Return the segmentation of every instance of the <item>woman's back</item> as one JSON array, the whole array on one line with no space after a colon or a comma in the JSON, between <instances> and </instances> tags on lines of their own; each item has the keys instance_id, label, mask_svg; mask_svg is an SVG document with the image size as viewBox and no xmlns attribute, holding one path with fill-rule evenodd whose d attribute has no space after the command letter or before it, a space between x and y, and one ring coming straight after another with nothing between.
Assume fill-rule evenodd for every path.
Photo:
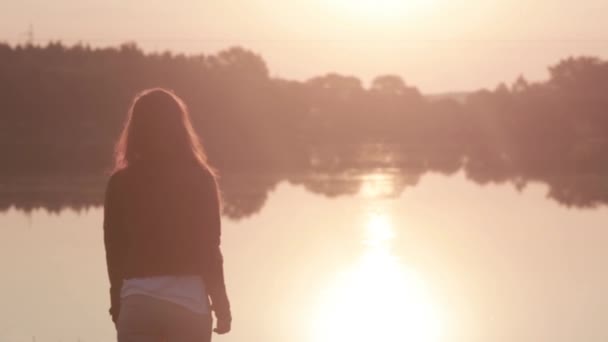
<instances>
[{"instance_id":1,"label":"woman's back","mask_svg":"<svg viewBox=\"0 0 608 342\"><path fill-rule=\"evenodd\" d=\"M110 181L109 190L115 194L116 205L110 205L115 211L115 216L121 231L117 232L120 240L129 244L124 266L123 276L127 278L154 275L183 275L198 274L207 258L204 253L219 243L220 226L219 205L215 184L211 175L199 166L194 164L161 166L147 165L134 165L117 172Z\"/></svg>"}]
</instances>

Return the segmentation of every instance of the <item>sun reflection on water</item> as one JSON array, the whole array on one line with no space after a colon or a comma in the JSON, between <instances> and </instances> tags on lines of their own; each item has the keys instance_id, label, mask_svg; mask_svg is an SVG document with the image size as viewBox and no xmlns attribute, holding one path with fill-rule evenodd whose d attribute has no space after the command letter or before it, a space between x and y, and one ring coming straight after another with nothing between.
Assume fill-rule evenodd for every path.
<instances>
[{"instance_id":1,"label":"sun reflection on water","mask_svg":"<svg viewBox=\"0 0 608 342\"><path fill-rule=\"evenodd\" d=\"M387 173L376 173L363 176L360 188L359 193L365 197L369 198L388 197L395 195L395 178L393 174Z\"/></svg>"},{"instance_id":2,"label":"sun reflection on water","mask_svg":"<svg viewBox=\"0 0 608 342\"><path fill-rule=\"evenodd\" d=\"M365 252L352 267L336 275L334 281L321 296L319 312L315 324L313 342L335 342L339 341L352 342L374 341L385 342L439 342L441 330L439 315L426 286L420 277L413 270L406 268L392 252L390 244L396 233L390 219L386 214L374 213L369 215L365 229L364 243L366 247Z\"/></svg>"}]
</instances>

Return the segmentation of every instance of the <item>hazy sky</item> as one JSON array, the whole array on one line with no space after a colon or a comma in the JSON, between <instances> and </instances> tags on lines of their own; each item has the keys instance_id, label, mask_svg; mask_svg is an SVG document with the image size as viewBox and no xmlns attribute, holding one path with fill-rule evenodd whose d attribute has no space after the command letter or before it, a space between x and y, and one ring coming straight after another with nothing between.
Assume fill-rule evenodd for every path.
<instances>
[{"instance_id":1,"label":"hazy sky","mask_svg":"<svg viewBox=\"0 0 608 342\"><path fill-rule=\"evenodd\" d=\"M608 56L608 1L604 0L360 0L236 0L214 1L192 0L163 1L157 0L91 0L69 1L28 0L12 1L1 0L0 40L16 43L23 40L29 24L33 24L36 41L44 42L50 39L60 39L67 42L84 41L96 45L112 45L128 40L136 40L147 50L172 50L190 53L210 53L232 45L242 45L263 55L273 75L289 78L302 79L333 71L359 76L368 82L375 75L389 73L400 74L408 83L418 86L425 92L436 92L466 90L495 86L500 81L512 81L522 73L530 79L546 78L546 67L567 56L586 54Z\"/></svg>"}]
</instances>

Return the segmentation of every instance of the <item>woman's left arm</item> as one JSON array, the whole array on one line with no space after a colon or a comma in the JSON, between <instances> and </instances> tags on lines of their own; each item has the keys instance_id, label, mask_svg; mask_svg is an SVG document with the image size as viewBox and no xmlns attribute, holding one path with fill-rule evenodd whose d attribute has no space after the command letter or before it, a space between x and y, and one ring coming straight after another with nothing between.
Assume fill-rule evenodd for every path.
<instances>
[{"instance_id":1,"label":"woman's left arm","mask_svg":"<svg viewBox=\"0 0 608 342\"><path fill-rule=\"evenodd\" d=\"M109 311L113 322L116 324L120 310L120 295L123 279L123 271L122 273L125 252L126 248L126 243L121 223L123 221L120 203L120 198L117 185L117 176L115 173L110 179L107 186L104 203L104 218L103 225L107 267L110 284L110 293L111 305Z\"/></svg>"}]
</instances>

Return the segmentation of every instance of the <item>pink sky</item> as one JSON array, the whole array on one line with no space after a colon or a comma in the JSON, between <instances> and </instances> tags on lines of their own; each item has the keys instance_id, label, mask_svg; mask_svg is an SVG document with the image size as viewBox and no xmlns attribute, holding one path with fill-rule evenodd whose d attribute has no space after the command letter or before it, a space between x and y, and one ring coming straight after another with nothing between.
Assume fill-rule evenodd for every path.
<instances>
[{"instance_id":1,"label":"pink sky","mask_svg":"<svg viewBox=\"0 0 608 342\"><path fill-rule=\"evenodd\" d=\"M273 75L293 79L304 79L331 71L358 76L367 81L379 74L399 74L409 83L428 93L467 90L493 86L502 81L512 82L520 73L533 80L547 77L546 67L567 56L584 54L605 57L608 53L608 2L601 0L566 1L562 0L379 0L372 2L368 0L234 0L220 1L184 0L174 2L154 0L98 0L68 1L24 0L0 3L0 39L12 43L23 42L29 23L33 25L37 43L59 38L68 43L84 41L96 46L115 45L128 40L136 40L147 51L168 49L189 53L210 53L234 45L241 45L260 53L266 60Z\"/></svg>"}]
</instances>

